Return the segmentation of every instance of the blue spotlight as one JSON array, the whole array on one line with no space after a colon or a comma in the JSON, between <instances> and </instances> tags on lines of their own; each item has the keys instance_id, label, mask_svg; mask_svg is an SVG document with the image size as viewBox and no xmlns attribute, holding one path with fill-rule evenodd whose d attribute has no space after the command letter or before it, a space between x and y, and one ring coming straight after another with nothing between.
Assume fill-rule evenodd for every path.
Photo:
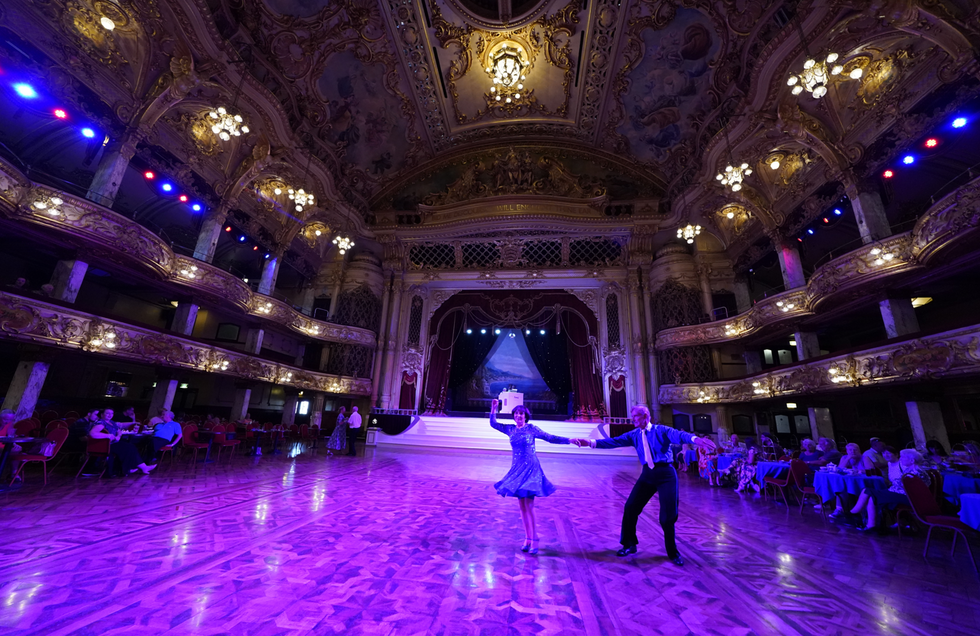
<instances>
[{"instance_id":1,"label":"blue spotlight","mask_svg":"<svg viewBox=\"0 0 980 636\"><path fill-rule=\"evenodd\" d=\"M808 235L809 234L812 235L814 234L814 230L811 228L807 230Z\"/></svg>"},{"instance_id":2,"label":"blue spotlight","mask_svg":"<svg viewBox=\"0 0 980 636\"><path fill-rule=\"evenodd\" d=\"M32 86L26 83L14 83L13 87L16 93L21 97L25 99L33 99L38 97L38 94Z\"/></svg>"},{"instance_id":3,"label":"blue spotlight","mask_svg":"<svg viewBox=\"0 0 980 636\"><path fill-rule=\"evenodd\" d=\"M967 119L964 117L959 117L954 119L952 124L953 128L960 128L964 127L967 123Z\"/></svg>"},{"instance_id":4,"label":"blue spotlight","mask_svg":"<svg viewBox=\"0 0 980 636\"><path fill-rule=\"evenodd\" d=\"M467 328L466 331L467 335L472 334L472 330L471 328Z\"/></svg>"},{"instance_id":5,"label":"blue spotlight","mask_svg":"<svg viewBox=\"0 0 980 636\"><path fill-rule=\"evenodd\" d=\"M838 216L842 215L842 210L838 208L837 208L835 209L834 210L834 214Z\"/></svg>"},{"instance_id":6,"label":"blue spotlight","mask_svg":"<svg viewBox=\"0 0 980 636\"><path fill-rule=\"evenodd\" d=\"M238 240L239 240L239 242L243 243L245 242L247 237L243 235L241 235Z\"/></svg>"},{"instance_id":7,"label":"blue spotlight","mask_svg":"<svg viewBox=\"0 0 980 636\"><path fill-rule=\"evenodd\" d=\"M171 192L173 189L173 185L169 183L166 182L161 185L161 189L165 192Z\"/></svg>"},{"instance_id":8,"label":"blue spotlight","mask_svg":"<svg viewBox=\"0 0 980 636\"><path fill-rule=\"evenodd\" d=\"M480 331L481 334L486 334L486 329L484 328L483 327Z\"/></svg>"},{"instance_id":9,"label":"blue spotlight","mask_svg":"<svg viewBox=\"0 0 980 636\"><path fill-rule=\"evenodd\" d=\"M541 329L540 331L540 335L544 335L546 334L546 330L545 329Z\"/></svg>"},{"instance_id":10,"label":"blue spotlight","mask_svg":"<svg viewBox=\"0 0 980 636\"><path fill-rule=\"evenodd\" d=\"M270 254L268 253L267 252L264 256L265 259L269 259L270 258Z\"/></svg>"},{"instance_id":11,"label":"blue spotlight","mask_svg":"<svg viewBox=\"0 0 980 636\"><path fill-rule=\"evenodd\" d=\"M192 210L196 212L200 212L202 210L202 206L200 204L196 203L191 206Z\"/></svg>"},{"instance_id":12,"label":"blue spotlight","mask_svg":"<svg viewBox=\"0 0 980 636\"><path fill-rule=\"evenodd\" d=\"M95 137L96 133L92 128L86 127L81 129L81 134L86 138L91 139Z\"/></svg>"},{"instance_id":13,"label":"blue spotlight","mask_svg":"<svg viewBox=\"0 0 980 636\"><path fill-rule=\"evenodd\" d=\"M915 161L915 157L911 155L906 155L902 160L903 164L908 165L912 165Z\"/></svg>"}]
</instances>

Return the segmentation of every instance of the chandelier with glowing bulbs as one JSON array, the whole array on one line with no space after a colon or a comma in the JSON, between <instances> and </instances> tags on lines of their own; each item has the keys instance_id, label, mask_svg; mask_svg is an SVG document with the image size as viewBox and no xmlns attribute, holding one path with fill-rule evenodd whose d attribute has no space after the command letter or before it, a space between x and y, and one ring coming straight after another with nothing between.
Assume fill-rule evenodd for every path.
<instances>
[{"instance_id":1,"label":"chandelier with glowing bulbs","mask_svg":"<svg viewBox=\"0 0 980 636\"><path fill-rule=\"evenodd\" d=\"M292 187L287 190L288 198L294 202L294 207L297 212L302 212L305 207L314 205L314 195L311 193L307 193L302 187L295 191Z\"/></svg>"},{"instance_id":2,"label":"chandelier with glowing bulbs","mask_svg":"<svg viewBox=\"0 0 980 636\"><path fill-rule=\"evenodd\" d=\"M730 164L725 168L724 172L717 174L716 179L724 185L728 187L734 192L739 192L742 188L741 184L745 177L752 174L752 170L747 163L743 163L738 166L734 166Z\"/></svg>"},{"instance_id":3,"label":"chandelier with glowing bulbs","mask_svg":"<svg viewBox=\"0 0 980 636\"><path fill-rule=\"evenodd\" d=\"M796 16L796 25L807 57L801 73L789 76L786 84L792 88L792 95L800 95L804 90L810 93L814 99L819 99L826 95L831 77L840 75L844 71L844 66L836 63L840 56L835 52L831 52L822 60L818 60L811 55L809 49L799 16ZM857 80L863 76L863 70L859 67L855 67L849 74L849 78Z\"/></svg>"},{"instance_id":4,"label":"chandelier with glowing bulbs","mask_svg":"<svg viewBox=\"0 0 980 636\"><path fill-rule=\"evenodd\" d=\"M345 254L348 251L355 245L354 241L348 236L338 235L332 241L333 244L337 246L341 255Z\"/></svg>"},{"instance_id":5,"label":"chandelier with glowing bulbs","mask_svg":"<svg viewBox=\"0 0 980 636\"><path fill-rule=\"evenodd\" d=\"M702 229L700 225L693 225L689 224L681 228L678 228L677 233L677 238L684 239L688 244L692 244L694 242L694 238L700 234Z\"/></svg>"},{"instance_id":6,"label":"chandelier with glowing bulbs","mask_svg":"<svg viewBox=\"0 0 980 636\"><path fill-rule=\"evenodd\" d=\"M490 91L494 101L509 104L516 102L521 99L526 73L529 66L527 54L519 43L508 41L504 41L493 47L488 56L489 64L486 69L492 81Z\"/></svg>"},{"instance_id":7,"label":"chandelier with glowing bulbs","mask_svg":"<svg viewBox=\"0 0 980 636\"><path fill-rule=\"evenodd\" d=\"M244 124L244 120L240 114L232 114L223 106L209 112L209 117L211 124L211 131L224 141L228 141L233 137L238 137L249 132L248 126Z\"/></svg>"}]
</instances>

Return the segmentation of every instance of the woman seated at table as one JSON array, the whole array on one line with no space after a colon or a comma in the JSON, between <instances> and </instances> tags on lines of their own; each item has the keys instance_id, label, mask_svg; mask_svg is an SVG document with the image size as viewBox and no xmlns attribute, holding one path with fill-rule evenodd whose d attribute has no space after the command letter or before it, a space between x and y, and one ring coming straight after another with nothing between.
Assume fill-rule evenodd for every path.
<instances>
[{"instance_id":1,"label":"woman seated at table","mask_svg":"<svg viewBox=\"0 0 980 636\"><path fill-rule=\"evenodd\" d=\"M801 442L801 452L798 458L808 464L812 465L819 461L823 457L824 453L822 450L817 449L815 441L811 439L803 439Z\"/></svg>"},{"instance_id":2,"label":"woman seated at table","mask_svg":"<svg viewBox=\"0 0 980 636\"><path fill-rule=\"evenodd\" d=\"M720 476L717 465L718 455L717 450L711 451L707 451L702 448L698 448L698 458L699 474L701 478L709 479L709 486L721 486L720 480Z\"/></svg>"},{"instance_id":3,"label":"woman seated at table","mask_svg":"<svg viewBox=\"0 0 980 636\"><path fill-rule=\"evenodd\" d=\"M927 471L922 465L922 456L916 449L904 449L897 456L894 447L886 446L882 454L887 463L887 471L886 482L890 484L888 490L880 490L865 488L859 496L856 504L851 510L851 514L860 514L863 510L867 517L864 526L859 527L858 531L867 531L875 529L877 525L879 509L893 510L897 505L909 505L909 499L905 492L902 478L907 475L918 476L928 486L931 481Z\"/></svg>"},{"instance_id":4,"label":"woman seated at table","mask_svg":"<svg viewBox=\"0 0 980 636\"><path fill-rule=\"evenodd\" d=\"M943 467L948 462L949 456L939 440L929 440L925 446L926 453L923 458L924 464L935 467Z\"/></svg>"},{"instance_id":5,"label":"woman seated at table","mask_svg":"<svg viewBox=\"0 0 980 636\"><path fill-rule=\"evenodd\" d=\"M809 464L814 467L821 467L829 465L838 465L843 456L841 452L836 449L836 444L832 439L826 438L820 438L817 442L817 448L824 453L820 458Z\"/></svg>"},{"instance_id":6,"label":"woman seated at table","mask_svg":"<svg viewBox=\"0 0 980 636\"><path fill-rule=\"evenodd\" d=\"M738 460L739 464L738 471L731 473L735 476L736 482L736 487L735 492L744 492L751 488L757 493L761 491L761 486L757 479L757 465L763 456L762 450L751 438L746 441L747 453L745 458Z\"/></svg>"},{"instance_id":7,"label":"woman seated at table","mask_svg":"<svg viewBox=\"0 0 980 636\"><path fill-rule=\"evenodd\" d=\"M131 474L140 469L146 475L157 466L146 464L141 457L137 447L130 442L121 440L122 431L112 419L114 412L110 409L106 409L99 420L91 424L87 435L92 439L107 439L111 442L109 447L110 457L114 455L122 464L123 474Z\"/></svg>"},{"instance_id":8,"label":"woman seated at table","mask_svg":"<svg viewBox=\"0 0 980 636\"><path fill-rule=\"evenodd\" d=\"M846 444L845 453L838 464L838 468L849 471L853 474L865 474L865 457L863 456L859 445L855 443ZM850 509L854 501L854 496L848 493L839 493L836 498L836 509L828 516L832 519L835 519L844 513L846 509Z\"/></svg>"},{"instance_id":9,"label":"woman seated at table","mask_svg":"<svg viewBox=\"0 0 980 636\"><path fill-rule=\"evenodd\" d=\"M730 437L729 443L723 444L724 449L728 452L736 453L745 451L745 444L741 443L738 434L733 433Z\"/></svg>"}]
</instances>

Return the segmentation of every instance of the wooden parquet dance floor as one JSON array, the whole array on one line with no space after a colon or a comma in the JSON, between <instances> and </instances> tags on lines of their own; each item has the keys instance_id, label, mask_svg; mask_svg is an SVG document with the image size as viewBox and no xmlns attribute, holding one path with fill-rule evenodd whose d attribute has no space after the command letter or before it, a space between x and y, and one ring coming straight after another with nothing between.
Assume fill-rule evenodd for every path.
<instances>
[{"instance_id":1,"label":"wooden parquet dance floor","mask_svg":"<svg viewBox=\"0 0 980 636\"><path fill-rule=\"evenodd\" d=\"M949 536L940 535L929 563L921 559L923 537L868 536L824 522L814 509L799 510L706 486L693 475L682 475L678 544L688 563L681 569L665 560L654 500L640 520L640 553L625 559L615 557L622 506L640 467L634 459L548 455L541 460L558 493L535 503L542 551L534 557L518 551L523 535L516 501L496 497L491 485L509 468L510 455L490 452L368 450L364 457L328 457L324 453L225 460L218 464L164 466L148 477L74 482L62 471L44 489L33 471L24 489L0 495L0 635L201 635L439 634L443 635L606 634L854 634L975 635L980 633L980 584L962 551L951 561Z\"/></svg>"}]
</instances>

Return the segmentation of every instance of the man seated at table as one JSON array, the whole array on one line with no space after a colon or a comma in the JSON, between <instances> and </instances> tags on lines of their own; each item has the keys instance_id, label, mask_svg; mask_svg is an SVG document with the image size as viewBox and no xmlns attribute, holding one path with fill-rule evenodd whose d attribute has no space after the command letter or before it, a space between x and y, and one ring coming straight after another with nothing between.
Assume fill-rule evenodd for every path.
<instances>
[{"instance_id":1,"label":"man seated at table","mask_svg":"<svg viewBox=\"0 0 980 636\"><path fill-rule=\"evenodd\" d=\"M134 407L130 407L121 413L120 419L117 423L121 428L128 429L132 429L140 424L136 417L135 411Z\"/></svg>"},{"instance_id":2,"label":"man seated at table","mask_svg":"<svg viewBox=\"0 0 980 636\"><path fill-rule=\"evenodd\" d=\"M842 453L836 449L836 444L833 439L825 438L821 438L817 441L816 446L823 454L820 458L812 462L807 462L815 468L830 465L837 465L840 461L842 457Z\"/></svg>"},{"instance_id":3,"label":"man seated at table","mask_svg":"<svg viewBox=\"0 0 980 636\"><path fill-rule=\"evenodd\" d=\"M152 444L153 453L152 462L155 463L159 460L161 449L169 445L174 445L178 443L182 437L182 429L179 423L174 420L174 415L172 411L166 410L161 413L162 421L156 424L153 429Z\"/></svg>"},{"instance_id":4,"label":"man seated at table","mask_svg":"<svg viewBox=\"0 0 980 636\"><path fill-rule=\"evenodd\" d=\"M149 426L154 426L159 423L163 421L163 413L167 410L164 408L159 408L156 416L152 417L149 421Z\"/></svg>"},{"instance_id":5,"label":"man seated at table","mask_svg":"<svg viewBox=\"0 0 980 636\"><path fill-rule=\"evenodd\" d=\"M735 453L740 452L744 452L746 448L744 443L740 443L739 435L733 433L730 437L729 441L723 444L723 447L726 452L731 452Z\"/></svg>"},{"instance_id":6,"label":"man seated at table","mask_svg":"<svg viewBox=\"0 0 980 636\"><path fill-rule=\"evenodd\" d=\"M870 448L862 453L865 459L864 466L866 470L876 469L881 472L887 470L888 463L884 458L882 452L886 445L877 437L870 438Z\"/></svg>"},{"instance_id":7,"label":"man seated at table","mask_svg":"<svg viewBox=\"0 0 980 636\"><path fill-rule=\"evenodd\" d=\"M85 439L88 435L89 430L99 421L100 411L96 409L86 412L85 416L77 419L69 426L69 435L63 447L63 451L69 453L81 453L85 451L86 443Z\"/></svg>"}]
</instances>

